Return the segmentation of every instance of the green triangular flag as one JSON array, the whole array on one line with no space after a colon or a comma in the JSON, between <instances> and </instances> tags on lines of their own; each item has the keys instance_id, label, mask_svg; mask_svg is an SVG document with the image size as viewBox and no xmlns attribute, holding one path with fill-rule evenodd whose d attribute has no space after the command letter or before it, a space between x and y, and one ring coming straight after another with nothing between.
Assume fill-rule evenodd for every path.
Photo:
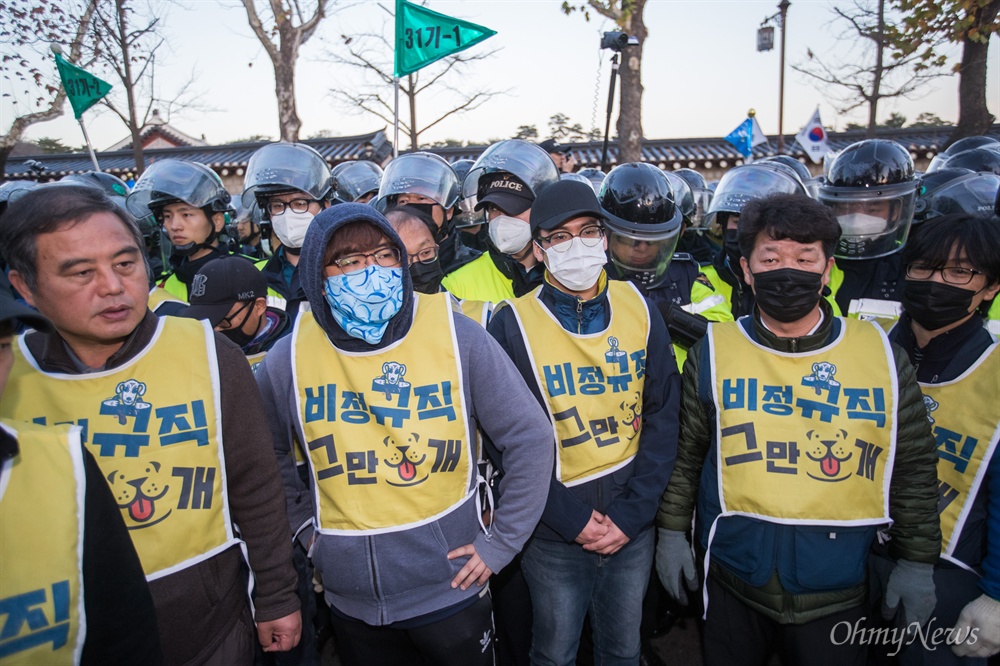
<instances>
[{"instance_id":1,"label":"green triangular flag","mask_svg":"<svg viewBox=\"0 0 1000 666\"><path fill-rule=\"evenodd\" d=\"M466 49L496 34L495 31L473 23L445 15L402 0L396 0L396 34L394 76L400 77L418 70L446 56Z\"/></svg>"},{"instance_id":2,"label":"green triangular flag","mask_svg":"<svg viewBox=\"0 0 1000 666\"><path fill-rule=\"evenodd\" d=\"M56 53L55 57L57 66L64 89L74 111L75 118L79 120L84 112L105 96L112 89L112 85L102 80L65 60L60 53Z\"/></svg>"}]
</instances>

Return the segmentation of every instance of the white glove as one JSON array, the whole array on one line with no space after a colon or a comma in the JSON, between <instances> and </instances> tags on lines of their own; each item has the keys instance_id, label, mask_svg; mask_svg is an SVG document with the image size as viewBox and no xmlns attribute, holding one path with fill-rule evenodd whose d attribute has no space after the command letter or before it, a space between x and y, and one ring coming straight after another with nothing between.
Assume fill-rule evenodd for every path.
<instances>
[{"instance_id":1,"label":"white glove","mask_svg":"<svg viewBox=\"0 0 1000 666\"><path fill-rule=\"evenodd\" d=\"M660 580L669 595L681 605L687 605L688 599L684 587L693 592L698 589L697 569L694 562L691 548L684 533L679 531L657 528L658 535L655 560L656 570Z\"/></svg>"},{"instance_id":2,"label":"white glove","mask_svg":"<svg viewBox=\"0 0 1000 666\"><path fill-rule=\"evenodd\" d=\"M967 638L964 642L952 646L953 653L961 657L968 657L987 658L1000 652L1000 602L988 596L983 594L966 605L961 612L955 627L955 635L960 635Z\"/></svg>"},{"instance_id":3,"label":"white glove","mask_svg":"<svg viewBox=\"0 0 1000 666\"><path fill-rule=\"evenodd\" d=\"M900 559L890 575L884 591L882 615L885 620L892 619L896 614L899 604L902 603L905 615L905 622L908 628L915 622L920 626L926 625L936 605L935 587L933 577L933 564L921 563Z\"/></svg>"}]
</instances>

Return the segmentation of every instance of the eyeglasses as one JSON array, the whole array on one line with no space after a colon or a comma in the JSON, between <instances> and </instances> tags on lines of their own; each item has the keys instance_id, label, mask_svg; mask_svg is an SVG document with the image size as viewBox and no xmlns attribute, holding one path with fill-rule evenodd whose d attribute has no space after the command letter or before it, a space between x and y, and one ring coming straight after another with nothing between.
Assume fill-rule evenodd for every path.
<instances>
[{"instance_id":1,"label":"eyeglasses","mask_svg":"<svg viewBox=\"0 0 1000 666\"><path fill-rule=\"evenodd\" d=\"M370 253L353 253L331 260L330 265L338 268L345 273L349 273L362 270L368 265L367 258L371 257L376 265L383 267L398 267L401 257L399 249L395 247L381 247Z\"/></svg>"},{"instance_id":2,"label":"eyeglasses","mask_svg":"<svg viewBox=\"0 0 1000 666\"><path fill-rule=\"evenodd\" d=\"M918 280L926 280L931 278L934 273L940 272L943 279L946 283L958 285L965 285L970 283L975 276L983 274L983 272L962 267L948 266L938 268L923 264L910 264L906 269L906 277Z\"/></svg>"},{"instance_id":3,"label":"eyeglasses","mask_svg":"<svg viewBox=\"0 0 1000 666\"><path fill-rule=\"evenodd\" d=\"M414 254L408 255L409 266L415 263L420 263L427 264L431 263L437 259L439 254L439 245L434 245L434 246L426 248Z\"/></svg>"},{"instance_id":4,"label":"eyeglasses","mask_svg":"<svg viewBox=\"0 0 1000 666\"><path fill-rule=\"evenodd\" d=\"M267 202L266 207L269 214L273 216L277 215L281 215L285 212L286 208L291 208L292 212L303 213L307 212L311 204L316 203L320 203L320 201L315 199L299 198L286 202L276 200Z\"/></svg>"},{"instance_id":5,"label":"eyeglasses","mask_svg":"<svg viewBox=\"0 0 1000 666\"><path fill-rule=\"evenodd\" d=\"M574 238L580 238L582 243L588 247L594 247L600 244L601 240L604 236L604 229L598 225L589 225L580 230L579 234L573 234L566 231L558 231L548 236L538 236L537 241L540 247L544 247L546 244L552 249L558 252L563 252L569 250L569 242Z\"/></svg>"},{"instance_id":6,"label":"eyeglasses","mask_svg":"<svg viewBox=\"0 0 1000 666\"><path fill-rule=\"evenodd\" d=\"M234 321L238 316L254 303L254 300L249 300L244 302L244 305L232 314L222 319L217 327L223 330L227 330L235 326Z\"/></svg>"}]
</instances>

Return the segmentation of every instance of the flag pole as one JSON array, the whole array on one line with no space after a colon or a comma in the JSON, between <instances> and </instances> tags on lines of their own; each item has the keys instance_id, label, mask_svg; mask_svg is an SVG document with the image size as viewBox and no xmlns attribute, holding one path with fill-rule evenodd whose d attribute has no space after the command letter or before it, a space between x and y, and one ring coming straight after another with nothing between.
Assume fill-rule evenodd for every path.
<instances>
[{"instance_id":1,"label":"flag pole","mask_svg":"<svg viewBox=\"0 0 1000 666\"><path fill-rule=\"evenodd\" d=\"M81 116L78 120L80 126L87 146L94 169L99 172L101 171L93 148Z\"/></svg>"},{"instance_id":2,"label":"flag pole","mask_svg":"<svg viewBox=\"0 0 1000 666\"><path fill-rule=\"evenodd\" d=\"M398 157L399 135L399 104L400 86L398 77L394 77L395 100L394 107L394 130L393 153L394 158Z\"/></svg>"}]
</instances>

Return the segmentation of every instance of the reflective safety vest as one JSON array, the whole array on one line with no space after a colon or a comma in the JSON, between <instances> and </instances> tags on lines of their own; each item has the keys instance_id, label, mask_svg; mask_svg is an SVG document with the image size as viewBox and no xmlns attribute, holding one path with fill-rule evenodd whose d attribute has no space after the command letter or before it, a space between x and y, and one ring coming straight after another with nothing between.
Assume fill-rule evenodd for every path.
<instances>
[{"instance_id":1,"label":"reflective safety vest","mask_svg":"<svg viewBox=\"0 0 1000 666\"><path fill-rule=\"evenodd\" d=\"M45 428L32 424L3 420L0 427L18 440L20 453L0 466L0 618L0 663L6 665L37 664L54 665L79 663L86 633L82 564L84 531L85 478L80 427L65 425Z\"/></svg>"},{"instance_id":2,"label":"reflective safety vest","mask_svg":"<svg viewBox=\"0 0 1000 666\"><path fill-rule=\"evenodd\" d=\"M461 300L467 299L497 303L507 299L515 298L512 280L508 278L499 270L489 254L485 253L444 277L441 285L450 293Z\"/></svg>"},{"instance_id":3,"label":"reflective safety vest","mask_svg":"<svg viewBox=\"0 0 1000 666\"><path fill-rule=\"evenodd\" d=\"M221 427L219 377L214 334L207 322L173 317L160 318L152 340L145 349L123 366L86 375L41 372L21 335L9 383L0 410L1 416L43 424L74 422L83 428L83 438L105 475L131 535L148 580L153 580L204 561L237 543L233 533L229 511Z\"/></svg>"},{"instance_id":4,"label":"reflective safety vest","mask_svg":"<svg viewBox=\"0 0 1000 666\"><path fill-rule=\"evenodd\" d=\"M405 337L383 349L366 352L348 352L335 348L310 312L299 316L293 329L291 360L299 429L304 433L316 510L315 520L321 533L351 535L393 532L432 522L462 505L475 491L474 440L470 439L459 353L449 294L416 294L414 320Z\"/></svg>"},{"instance_id":5,"label":"reflective safety vest","mask_svg":"<svg viewBox=\"0 0 1000 666\"><path fill-rule=\"evenodd\" d=\"M993 336L1000 337L1000 295L994 299L987 315L986 327Z\"/></svg>"},{"instance_id":6,"label":"reflective safety vest","mask_svg":"<svg viewBox=\"0 0 1000 666\"><path fill-rule=\"evenodd\" d=\"M952 381L933 384L920 383L938 449L939 511L942 534L942 558L968 568L968 564L957 561L954 554L961 533L992 458L996 453L1000 431L997 403L1000 372L1000 345L994 342L966 372Z\"/></svg>"},{"instance_id":7,"label":"reflective safety vest","mask_svg":"<svg viewBox=\"0 0 1000 666\"><path fill-rule=\"evenodd\" d=\"M608 302L611 313L608 327L599 333L579 335L566 330L540 300L541 286L518 300L508 301L519 325L537 385L545 399L545 406L552 422L556 445L556 479L569 487L599 478L627 465L638 452L641 429L646 353L650 328L650 315L645 302L636 287L629 282L608 281Z\"/></svg>"},{"instance_id":8,"label":"reflective safety vest","mask_svg":"<svg viewBox=\"0 0 1000 666\"><path fill-rule=\"evenodd\" d=\"M493 309L493 302L472 300L466 299L459 302L459 310L466 316L480 324L484 328L486 328L492 315Z\"/></svg>"},{"instance_id":9,"label":"reflective safety vest","mask_svg":"<svg viewBox=\"0 0 1000 666\"><path fill-rule=\"evenodd\" d=\"M188 286L180 280L176 273L172 273L160 283L159 288L174 298L170 300L179 300L183 302L187 302L188 294Z\"/></svg>"},{"instance_id":10,"label":"reflective safety vest","mask_svg":"<svg viewBox=\"0 0 1000 666\"><path fill-rule=\"evenodd\" d=\"M189 305L186 301L177 297L173 294L165 289L155 285L149 293L148 308L155 313L159 307L166 303L174 303L182 305Z\"/></svg>"},{"instance_id":11,"label":"reflective safety vest","mask_svg":"<svg viewBox=\"0 0 1000 666\"><path fill-rule=\"evenodd\" d=\"M777 352L752 340L739 322L710 325L708 335L712 394L716 408L717 463L719 471L719 500L723 515L741 514L785 524L871 525L889 522L889 487L896 446L897 377L888 337L874 324L841 318L841 335L821 349L802 353Z\"/></svg>"}]
</instances>

